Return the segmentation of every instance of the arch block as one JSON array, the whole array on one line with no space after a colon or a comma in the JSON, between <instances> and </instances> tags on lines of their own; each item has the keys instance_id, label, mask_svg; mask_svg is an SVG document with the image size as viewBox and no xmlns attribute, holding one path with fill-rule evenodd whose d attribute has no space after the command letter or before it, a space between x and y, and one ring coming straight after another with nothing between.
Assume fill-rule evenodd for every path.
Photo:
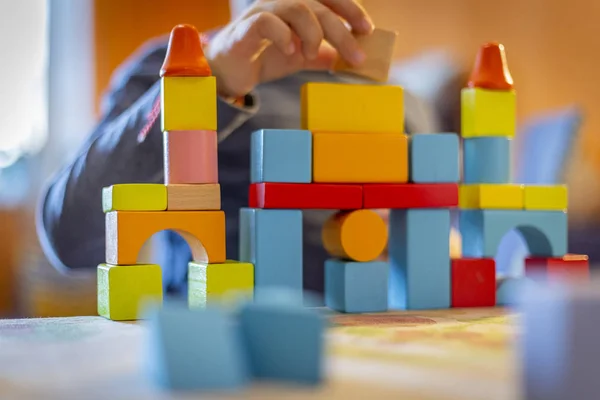
<instances>
[{"instance_id":1,"label":"arch block","mask_svg":"<svg viewBox=\"0 0 600 400\"><path fill-rule=\"evenodd\" d=\"M460 230L462 237L462 247L463 257L482 257L491 258L495 257L499 244L506 233L513 229L517 229L527 243L530 254L534 256L549 257L563 257L567 252L567 213L558 211L503 210L460 210Z\"/></svg>"},{"instance_id":2,"label":"arch block","mask_svg":"<svg viewBox=\"0 0 600 400\"><path fill-rule=\"evenodd\" d=\"M114 211L106 214L106 262L110 264L123 265L135 264L140 250L146 241L155 233L164 230L173 230L179 233L186 241L190 247L194 261L206 263L224 263L226 251L225 224L225 215L223 211L180 211L158 212L138 212Z\"/></svg>"}]
</instances>

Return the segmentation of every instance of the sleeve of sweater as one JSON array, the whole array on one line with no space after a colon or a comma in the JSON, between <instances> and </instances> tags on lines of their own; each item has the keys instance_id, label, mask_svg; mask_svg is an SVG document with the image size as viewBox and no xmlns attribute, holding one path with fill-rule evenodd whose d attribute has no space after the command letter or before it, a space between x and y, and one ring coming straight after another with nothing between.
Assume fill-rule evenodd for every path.
<instances>
[{"instance_id":1,"label":"sleeve of sweater","mask_svg":"<svg viewBox=\"0 0 600 400\"><path fill-rule=\"evenodd\" d=\"M159 122L152 125L144 141L139 142L137 138L140 131L149 121L149 116L160 95L159 71L166 52L166 45L163 41L148 44L116 73L104 101L102 117L75 159L50 179L39 202L37 216L37 230L44 253L55 268L64 272L79 268L92 268L105 261L105 225L101 202L102 187L120 183L160 183L163 179L163 152L162 135ZM224 137L247 119L253 111L232 106L217 98L219 135Z\"/></svg>"}]
</instances>

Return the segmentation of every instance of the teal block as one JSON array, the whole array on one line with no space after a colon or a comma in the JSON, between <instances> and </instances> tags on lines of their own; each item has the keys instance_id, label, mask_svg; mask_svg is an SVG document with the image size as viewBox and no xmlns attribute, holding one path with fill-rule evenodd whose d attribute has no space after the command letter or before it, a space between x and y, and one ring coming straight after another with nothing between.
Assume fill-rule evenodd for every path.
<instances>
[{"instance_id":1,"label":"teal block","mask_svg":"<svg viewBox=\"0 0 600 400\"><path fill-rule=\"evenodd\" d=\"M302 210L282 210L243 208L240 211L240 219L239 223L240 231L240 261L254 263L255 290L276 287L292 290L301 293L303 288L303 261Z\"/></svg>"},{"instance_id":2,"label":"teal block","mask_svg":"<svg viewBox=\"0 0 600 400\"><path fill-rule=\"evenodd\" d=\"M458 182L460 178L459 163L459 142L458 135L451 133L441 133L437 134L414 134L410 136L409 153L409 157L410 161L409 165L410 181L416 183L451 183Z\"/></svg>"},{"instance_id":3,"label":"teal block","mask_svg":"<svg viewBox=\"0 0 600 400\"><path fill-rule=\"evenodd\" d=\"M567 213L558 211L506 210L460 210L459 227L462 238L462 249L463 257L482 257L491 258L495 257L501 241L508 232L515 229L521 234L528 247L529 253L534 256L551 257L560 257L565 255L567 251Z\"/></svg>"},{"instance_id":4,"label":"teal block","mask_svg":"<svg viewBox=\"0 0 600 400\"><path fill-rule=\"evenodd\" d=\"M190 311L185 304L177 305L165 303L162 309L153 311L148 317L148 326L147 359L144 364L150 379L163 388L175 390L203 390L210 391L239 389L249 382L249 373L246 356L241 338L232 320L220 311L213 309L198 311Z\"/></svg>"},{"instance_id":5,"label":"teal block","mask_svg":"<svg viewBox=\"0 0 600 400\"><path fill-rule=\"evenodd\" d=\"M292 130L264 129L253 132L251 136L251 182L311 183L312 178L312 135L310 131L302 130Z\"/></svg>"},{"instance_id":6,"label":"teal block","mask_svg":"<svg viewBox=\"0 0 600 400\"><path fill-rule=\"evenodd\" d=\"M277 303L273 302L247 303L240 312L240 326L243 340L247 351L249 363L252 375L257 378L285 381L314 385L320 383L323 377L325 320L316 311L286 302Z\"/></svg>"},{"instance_id":7,"label":"teal block","mask_svg":"<svg viewBox=\"0 0 600 400\"><path fill-rule=\"evenodd\" d=\"M519 305L524 293L528 286L533 284L529 278L523 277L505 277L497 280L496 291L496 303L498 306L513 307Z\"/></svg>"},{"instance_id":8,"label":"teal block","mask_svg":"<svg viewBox=\"0 0 600 400\"><path fill-rule=\"evenodd\" d=\"M390 269L389 292L389 308L394 309L434 309L449 308L451 303L450 265L449 248L450 222L450 209L398 209L390 211L389 251Z\"/></svg>"},{"instance_id":9,"label":"teal block","mask_svg":"<svg viewBox=\"0 0 600 400\"><path fill-rule=\"evenodd\" d=\"M468 184L485 183L510 183L511 169L511 139L504 137L480 137L476 138L466 138L463 142L463 181Z\"/></svg>"},{"instance_id":10,"label":"teal block","mask_svg":"<svg viewBox=\"0 0 600 400\"><path fill-rule=\"evenodd\" d=\"M358 262L330 259L325 262L325 302L326 306L337 311L349 313L387 312L388 306L388 283L389 267L388 263L376 261L368 262Z\"/></svg>"}]
</instances>

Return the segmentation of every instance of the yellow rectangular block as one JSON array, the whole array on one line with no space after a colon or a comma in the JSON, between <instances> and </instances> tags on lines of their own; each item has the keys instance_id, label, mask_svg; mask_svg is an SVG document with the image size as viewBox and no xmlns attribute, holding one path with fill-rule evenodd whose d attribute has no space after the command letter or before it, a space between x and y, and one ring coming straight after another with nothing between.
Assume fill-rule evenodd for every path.
<instances>
[{"instance_id":1,"label":"yellow rectangular block","mask_svg":"<svg viewBox=\"0 0 600 400\"><path fill-rule=\"evenodd\" d=\"M461 93L461 135L465 138L487 136L501 136L513 138L515 134L516 124L516 95L515 91L507 91L489 90L478 88L464 88Z\"/></svg>"},{"instance_id":2,"label":"yellow rectangular block","mask_svg":"<svg viewBox=\"0 0 600 400\"><path fill-rule=\"evenodd\" d=\"M217 130L217 102L216 79L213 75L209 77L161 77L161 125L162 131L212 130Z\"/></svg>"},{"instance_id":3,"label":"yellow rectangular block","mask_svg":"<svg viewBox=\"0 0 600 400\"><path fill-rule=\"evenodd\" d=\"M221 205L220 184L174 184L172 185L167 185L167 210L221 210Z\"/></svg>"},{"instance_id":4,"label":"yellow rectangular block","mask_svg":"<svg viewBox=\"0 0 600 400\"><path fill-rule=\"evenodd\" d=\"M116 184L102 189L102 206L105 213L112 211L161 211L167 209L167 190L164 184Z\"/></svg>"},{"instance_id":5,"label":"yellow rectangular block","mask_svg":"<svg viewBox=\"0 0 600 400\"><path fill-rule=\"evenodd\" d=\"M459 207L465 209L523 209L523 186L514 184L470 184L468 185L460 185L459 196Z\"/></svg>"},{"instance_id":6,"label":"yellow rectangular block","mask_svg":"<svg viewBox=\"0 0 600 400\"><path fill-rule=\"evenodd\" d=\"M230 260L228 260L224 263L218 264L207 264L192 262L188 263L188 298L189 306L201 308L208 306L217 304L222 305L235 305L241 301L253 300L254 284L254 264Z\"/></svg>"},{"instance_id":7,"label":"yellow rectangular block","mask_svg":"<svg viewBox=\"0 0 600 400\"><path fill-rule=\"evenodd\" d=\"M329 83L307 83L301 89L301 121L302 129L314 131L360 133L364 132L377 133L404 133L403 89L399 86L364 85Z\"/></svg>"},{"instance_id":8,"label":"yellow rectangular block","mask_svg":"<svg viewBox=\"0 0 600 400\"><path fill-rule=\"evenodd\" d=\"M121 265L100 264L97 271L98 299L97 306L99 315L109 319L117 321L141 319L141 312L151 304L162 304L163 298L162 275L160 266L155 264Z\"/></svg>"},{"instance_id":9,"label":"yellow rectangular block","mask_svg":"<svg viewBox=\"0 0 600 400\"><path fill-rule=\"evenodd\" d=\"M568 197L567 187L564 185L550 185L546 186L542 185L524 185L524 208L528 210L558 210L562 211L567 209Z\"/></svg>"},{"instance_id":10,"label":"yellow rectangular block","mask_svg":"<svg viewBox=\"0 0 600 400\"><path fill-rule=\"evenodd\" d=\"M328 133L318 132L313 134L313 182L326 183L404 183L408 181L408 143L407 136L402 134L341 133Z\"/></svg>"}]
</instances>

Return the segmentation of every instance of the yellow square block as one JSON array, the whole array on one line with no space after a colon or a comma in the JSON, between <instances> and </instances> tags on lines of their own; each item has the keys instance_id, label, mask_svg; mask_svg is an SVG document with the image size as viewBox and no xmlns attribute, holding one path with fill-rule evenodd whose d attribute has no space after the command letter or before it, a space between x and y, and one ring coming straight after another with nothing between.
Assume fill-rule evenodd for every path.
<instances>
[{"instance_id":1,"label":"yellow square block","mask_svg":"<svg viewBox=\"0 0 600 400\"><path fill-rule=\"evenodd\" d=\"M487 136L503 136L513 138L515 134L516 124L516 95L515 91L505 91L489 90L478 88L464 88L461 93L461 135L465 138Z\"/></svg>"},{"instance_id":2,"label":"yellow square block","mask_svg":"<svg viewBox=\"0 0 600 400\"><path fill-rule=\"evenodd\" d=\"M459 207L465 209L523 209L523 186L514 184L471 184L469 185L461 185L459 192Z\"/></svg>"},{"instance_id":3,"label":"yellow square block","mask_svg":"<svg viewBox=\"0 0 600 400\"><path fill-rule=\"evenodd\" d=\"M161 211L167 209L167 190L164 184L118 184L103 188L102 195L102 206L104 212L117 211Z\"/></svg>"},{"instance_id":4,"label":"yellow square block","mask_svg":"<svg viewBox=\"0 0 600 400\"><path fill-rule=\"evenodd\" d=\"M528 210L567 210L568 194L567 187L564 185L554 185L550 186L536 185L524 185L524 208Z\"/></svg>"},{"instance_id":5,"label":"yellow square block","mask_svg":"<svg viewBox=\"0 0 600 400\"><path fill-rule=\"evenodd\" d=\"M143 308L152 303L162 304L163 297L162 276L160 266L155 264L121 265L100 264L97 271L98 299L98 314L108 319L119 321L124 320L135 320L140 319Z\"/></svg>"},{"instance_id":6,"label":"yellow square block","mask_svg":"<svg viewBox=\"0 0 600 400\"><path fill-rule=\"evenodd\" d=\"M209 77L161 77L161 131L196 130L217 130L217 102L216 79L213 75Z\"/></svg>"},{"instance_id":7,"label":"yellow square block","mask_svg":"<svg viewBox=\"0 0 600 400\"><path fill-rule=\"evenodd\" d=\"M363 133L404 133L403 89L399 86L362 85L329 83L307 83L301 89L301 121L302 129L314 131Z\"/></svg>"},{"instance_id":8,"label":"yellow square block","mask_svg":"<svg viewBox=\"0 0 600 400\"><path fill-rule=\"evenodd\" d=\"M202 308L208 305L220 304L221 305L234 305L241 301L252 299L254 290L254 264L230 260L228 260L224 263L216 264L205 264L193 262L188 263L188 298L189 306Z\"/></svg>"},{"instance_id":9,"label":"yellow square block","mask_svg":"<svg viewBox=\"0 0 600 400\"><path fill-rule=\"evenodd\" d=\"M326 183L404 183L408 181L408 143L407 136L403 134L340 133L313 133L313 182Z\"/></svg>"}]
</instances>

